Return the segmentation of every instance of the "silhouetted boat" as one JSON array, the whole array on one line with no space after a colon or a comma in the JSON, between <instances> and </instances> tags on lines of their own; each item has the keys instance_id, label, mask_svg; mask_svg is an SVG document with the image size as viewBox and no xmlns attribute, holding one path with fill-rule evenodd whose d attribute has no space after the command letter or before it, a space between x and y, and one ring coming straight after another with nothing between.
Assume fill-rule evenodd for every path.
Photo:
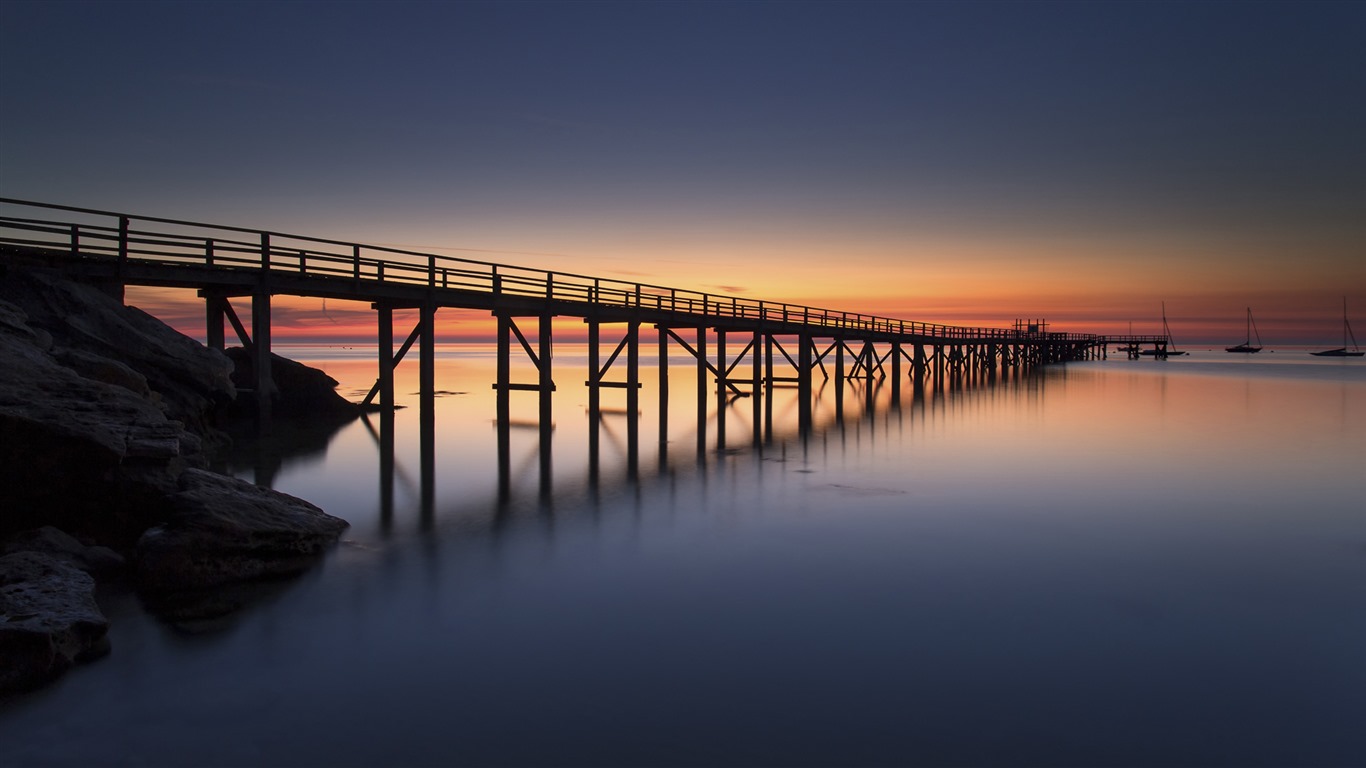
<instances>
[{"instance_id":1,"label":"silhouetted boat","mask_svg":"<svg viewBox=\"0 0 1366 768\"><path fill-rule=\"evenodd\" d=\"M1175 349L1174 341L1170 331L1165 313L1165 301L1162 304L1162 324L1165 338L1167 343L1166 356L1176 356L1188 354L1184 351L1180 351ZM1145 356L1159 356L1158 350L1141 350L1139 354Z\"/></svg>"},{"instance_id":2,"label":"silhouetted boat","mask_svg":"<svg viewBox=\"0 0 1366 768\"><path fill-rule=\"evenodd\" d=\"M1309 354L1317 356L1340 357L1357 357L1366 355L1366 352L1360 351L1348 321L1345 296L1343 302L1343 347L1323 351L1313 352ZM1350 336L1352 344L1352 350L1347 350L1347 341Z\"/></svg>"},{"instance_id":3,"label":"silhouetted boat","mask_svg":"<svg viewBox=\"0 0 1366 768\"><path fill-rule=\"evenodd\" d=\"M1245 342L1232 347L1227 347L1225 352L1236 353L1256 353L1261 351L1263 347L1253 319L1250 307L1247 310L1247 336ZM1252 345L1251 342L1254 333L1257 337L1257 345Z\"/></svg>"}]
</instances>

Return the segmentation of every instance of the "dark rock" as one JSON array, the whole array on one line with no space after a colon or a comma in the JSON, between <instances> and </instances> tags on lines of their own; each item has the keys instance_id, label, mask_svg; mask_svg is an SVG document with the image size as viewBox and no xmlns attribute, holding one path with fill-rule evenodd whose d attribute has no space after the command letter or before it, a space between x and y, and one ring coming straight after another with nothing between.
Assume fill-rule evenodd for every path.
<instances>
[{"instance_id":1,"label":"dark rock","mask_svg":"<svg viewBox=\"0 0 1366 768\"><path fill-rule=\"evenodd\" d=\"M336 393L337 381L322 371L272 353L270 368L276 391L273 398L272 418L283 421L304 420L312 423L348 421L360 415L360 407ZM255 386L255 367L251 352L241 347L228 348L224 354L234 363L232 378L235 387L249 389ZM255 397L240 397L234 405L245 415L254 415Z\"/></svg>"},{"instance_id":2,"label":"dark rock","mask_svg":"<svg viewBox=\"0 0 1366 768\"><path fill-rule=\"evenodd\" d=\"M122 571L126 565L125 558L109 548L97 545L88 546L53 526L45 526L38 529L23 532L5 541L0 554L10 554L18 552L35 552L51 556L97 578L113 576Z\"/></svg>"},{"instance_id":3,"label":"dark rock","mask_svg":"<svg viewBox=\"0 0 1366 768\"><path fill-rule=\"evenodd\" d=\"M179 622L227 614L278 589L279 580L308 568L336 540L346 523L299 499L199 469L231 442L220 428L236 399L232 361L135 309L123 306L108 290L63 280L56 273L0 263L0 539L8 536L4 588L0 611L0 689L35 685L77 661L104 653L105 624L89 593L93 580L81 570L104 574L117 568L118 555L101 547L84 547L81 542L94 542L136 555L135 575L146 604ZM273 363L278 417L306 431L318 424L338 425L358 415L359 409L335 393L336 382L321 372L276 356Z\"/></svg>"},{"instance_id":4,"label":"dark rock","mask_svg":"<svg viewBox=\"0 0 1366 768\"><path fill-rule=\"evenodd\" d=\"M23 310L0 301L0 508L0 537L48 524L113 545L129 544L144 528L159 521L165 505L158 501L165 491L178 489L177 476L185 465L203 463L199 442L151 400L124 387L90 379L61 364L40 346L42 335L28 325Z\"/></svg>"},{"instance_id":5,"label":"dark rock","mask_svg":"<svg viewBox=\"0 0 1366 768\"><path fill-rule=\"evenodd\" d=\"M60 356L75 362L78 372L123 386L136 385L136 380L114 371L121 366L144 378L151 395L167 415L211 443L222 439L211 421L214 408L237 394L230 378L232 366L222 353L202 345L136 308L128 307L97 287L66 280L54 273L38 270L9 268L0 282L0 299L21 308L31 329L49 334Z\"/></svg>"},{"instance_id":6,"label":"dark rock","mask_svg":"<svg viewBox=\"0 0 1366 768\"><path fill-rule=\"evenodd\" d=\"M54 359L62 365L89 379L122 387L140 396L147 397L152 394L145 377L125 364L109 358L80 350L64 349L53 350Z\"/></svg>"},{"instance_id":7,"label":"dark rock","mask_svg":"<svg viewBox=\"0 0 1366 768\"><path fill-rule=\"evenodd\" d=\"M296 575L314 563L336 540L348 524L301 499L212 472L190 469L181 475L182 490L171 497L172 511L168 521L146 531L137 543L136 576L141 589L165 593L199 590L229 584Z\"/></svg>"},{"instance_id":8,"label":"dark rock","mask_svg":"<svg viewBox=\"0 0 1366 768\"><path fill-rule=\"evenodd\" d=\"M77 663L92 660L108 653L107 631L108 622L96 605L93 594L95 583L92 577L55 556L32 552L20 552L0 557L0 693L30 689L55 677Z\"/></svg>"}]
</instances>

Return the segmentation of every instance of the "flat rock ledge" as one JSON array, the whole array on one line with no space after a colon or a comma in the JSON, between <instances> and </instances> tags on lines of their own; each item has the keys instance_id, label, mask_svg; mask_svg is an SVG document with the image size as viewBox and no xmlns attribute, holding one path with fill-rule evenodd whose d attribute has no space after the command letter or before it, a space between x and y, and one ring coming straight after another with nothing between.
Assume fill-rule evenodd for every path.
<instances>
[{"instance_id":1,"label":"flat rock ledge","mask_svg":"<svg viewBox=\"0 0 1366 768\"><path fill-rule=\"evenodd\" d=\"M308 569L338 538L349 523L329 515L307 501L237 479L198 469L185 469L180 478L181 490L170 497L172 511L169 520L146 531L137 542L133 575L141 592L158 612L176 617L204 618L234 609L214 593L220 586L288 578Z\"/></svg>"},{"instance_id":2,"label":"flat rock ledge","mask_svg":"<svg viewBox=\"0 0 1366 768\"><path fill-rule=\"evenodd\" d=\"M25 551L0 556L0 693L32 689L56 677L76 664L98 658L110 652L106 633L109 625L94 599L95 580L59 555Z\"/></svg>"}]
</instances>

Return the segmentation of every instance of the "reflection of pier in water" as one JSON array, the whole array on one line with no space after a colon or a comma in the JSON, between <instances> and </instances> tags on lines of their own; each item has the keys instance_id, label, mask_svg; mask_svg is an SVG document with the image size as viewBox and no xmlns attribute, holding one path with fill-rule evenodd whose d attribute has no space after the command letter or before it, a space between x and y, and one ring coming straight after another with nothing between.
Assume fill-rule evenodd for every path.
<instances>
[{"instance_id":1,"label":"reflection of pier in water","mask_svg":"<svg viewBox=\"0 0 1366 768\"><path fill-rule=\"evenodd\" d=\"M597 404L586 409L589 422L587 464L583 476L557 478L553 468L554 425L540 420L495 420L498 477L486 487L466 487L456 507L436 508L435 480L441 463L431 443L422 443L416 474L396 460L393 411L384 410L364 422L378 448L380 525L384 533L414 512L423 531L433 527L437 519L484 518L496 530L516 516L519 504L552 516L556 507L596 506L605 497L623 489L640 489L718 470L734 460L803 461L813 452L828 448L831 440L875 438L879 434L927 424L950 409L969 407L994 394L1038 394L1045 381L1037 372L1018 369L1006 373L951 376L902 390L887 380L830 376L815 383L811 425L803 428L795 392L756 400L729 394L700 400L696 418L684 421L692 432L674 433L667 398L660 401L658 442L640 440L640 425L647 415L638 410ZM518 432L531 436L531 444L515 451L511 447ZM414 502L402 513L396 501L400 488ZM744 407L762 401L761 408Z\"/></svg>"}]
</instances>

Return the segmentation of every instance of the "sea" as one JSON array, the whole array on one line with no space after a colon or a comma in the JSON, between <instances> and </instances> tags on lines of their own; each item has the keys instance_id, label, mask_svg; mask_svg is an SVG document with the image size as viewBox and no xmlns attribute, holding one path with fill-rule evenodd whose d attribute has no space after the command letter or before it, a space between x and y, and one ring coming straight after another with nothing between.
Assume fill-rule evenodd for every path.
<instances>
[{"instance_id":1,"label":"sea","mask_svg":"<svg viewBox=\"0 0 1366 768\"><path fill-rule=\"evenodd\" d=\"M590 418L586 348L566 343L555 348L551 424L538 423L536 393L513 391L509 424L496 421L494 349L476 344L439 346L434 440L423 451L415 353L398 366L398 410L391 421L372 414L333 431L242 443L219 469L308 500L351 524L339 544L308 573L262 590L245 608L214 622L172 624L152 616L126 587L102 590L113 652L39 690L0 702L0 766L1366 766L1366 362L1277 347L1251 357L1201 349L1168 361L1109 359L1054 365L1019 374L914 387L860 376L837 384L831 359L816 373L811 428L800 429L796 388L776 386L769 397L717 396L676 346L663 399L653 346L646 344L635 410L623 388L603 389L597 422ZM360 401L377 377L373 346L279 346L276 351L329 372L345 396ZM517 349L513 381L536 381L531 365ZM605 377L624 382L624 354Z\"/></svg>"}]
</instances>

